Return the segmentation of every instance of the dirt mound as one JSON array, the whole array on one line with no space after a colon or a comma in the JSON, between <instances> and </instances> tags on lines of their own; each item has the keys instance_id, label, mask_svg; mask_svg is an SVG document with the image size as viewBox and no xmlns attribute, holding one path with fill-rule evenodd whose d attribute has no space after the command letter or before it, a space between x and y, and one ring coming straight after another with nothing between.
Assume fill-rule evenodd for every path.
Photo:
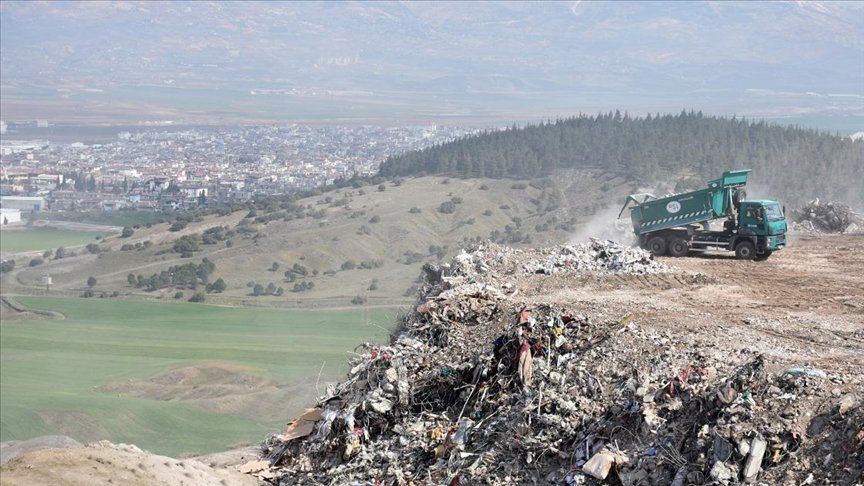
<instances>
[{"instance_id":1,"label":"dirt mound","mask_svg":"<svg viewBox=\"0 0 864 486\"><path fill-rule=\"evenodd\" d=\"M289 484L415 484L596 484L598 480L627 485L829 482L852 485L864 475L864 412L861 401L864 343L854 329L861 330L861 318L842 303L824 308L821 316L806 310L765 308L778 291L771 280L741 279L742 275L781 274L790 261L781 256L770 263L715 259L680 261L693 270L716 269L707 275L636 258L619 258L616 264L582 265L571 249L517 250L492 245L470 249L445 266L424 268L426 283L419 305L403 319L389 346L362 346L344 382L329 388L318 404L265 443L262 462L247 465L259 478ZM599 241L585 250L593 254L620 255L630 251ZM847 272L864 269L861 254L845 262ZM846 300L860 298L860 289L840 288ZM805 306L821 299L801 294L794 297ZM833 275L835 285L842 284L844 276ZM641 285L662 278L662 285Z\"/></svg>"},{"instance_id":2,"label":"dirt mound","mask_svg":"<svg viewBox=\"0 0 864 486\"><path fill-rule=\"evenodd\" d=\"M258 483L252 478L241 474L232 469L216 469L192 459L179 460L147 453L132 445L116 444L103 441L83 446L78 446L60 449L55 448L38 450L25 453L11 460L0 469L3 485L27 485L40 484L88 486L98 484L151 485L155 484L196 486L227 485L254 486Z\"/></svg>"},{"instance_id":3,"label":"dirt mound","mask_svg":"<svg viewBox=\"0 0 864 486\"><path fill-rule=\"evenodd\" d=\"M212 362L169 369L143 380L131 380L99 386L94 391L105 393L126 394L140 398L165 401L182 401L213 413L239 415L258 419L273 420L284 419L284 410L290 406L297 408L307 397L315 394L314 379L288 383L281 383L255 374L253 369L230 363Z\"/></svg>"}]
</instances>

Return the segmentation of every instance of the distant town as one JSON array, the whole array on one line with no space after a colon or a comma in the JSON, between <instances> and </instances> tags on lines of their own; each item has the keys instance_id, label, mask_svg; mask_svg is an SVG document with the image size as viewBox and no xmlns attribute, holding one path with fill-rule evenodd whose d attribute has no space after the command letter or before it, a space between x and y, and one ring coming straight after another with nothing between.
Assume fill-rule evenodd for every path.
<instances>
[{"instance_id":1,"label":"distant town","mask_svg":"<svg viewBox=\"0 0 864 486\"><path fill-rule=\"evenodd\" d=\"M357 176L372 176L388 156L423 148L475 133L479 129L432 125L390 128L373 126L308 126L302 125L182 129L163 127L120 132L113 141L102 143L52 143L47 140L12 140L6 123L0 123L4 136L0 141L0 192L4 226L25 220L32 211L112 211L130 209L157 211L170 210L188 211L207 205L248 201L257 195L283 194L330 184Z\"/></svg>"}]
</instances>

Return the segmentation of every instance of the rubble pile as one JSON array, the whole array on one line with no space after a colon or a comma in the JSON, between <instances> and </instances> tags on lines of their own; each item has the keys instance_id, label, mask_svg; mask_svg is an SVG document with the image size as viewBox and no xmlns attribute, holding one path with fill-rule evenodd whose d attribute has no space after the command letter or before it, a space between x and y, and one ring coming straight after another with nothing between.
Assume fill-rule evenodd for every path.
<instances>
[{"instance_id":1,"label":"rubble pile","mask_svg":"<svg viewBox=\"0 0 864 486\"><path fill-rule=\"evenodd\" d=\"M533 304L530 308L513 298L511 278L531 278L519 269L531 268L538 255L574 257L566 268L617 271L651 266L650 261L631 260L631 249L608 253L605 242L591 242L587 247L541 252L495 246L477 247L441 267L426 265L420 303L405 317L388 345L365 344L357 349L344 382L328 386L327 393L282 433L271 437L263 444L262 459L246 469L272 484L568 484L672 485L807 482L817 478L841 483L864 474L864 414L859 397L831 395L836 379L815 368L789 367L770 373L765 358L754 352L722 352L676 334L642 325L636 315L581 314L561 304ZM819 408L823 413L814 419L807 411ZM581 258L605 252L610 256Z\"/></svg>"},{"instance_id":2,"label":"rubble pile","mask_svg":"<svg viewBox=\"0 0 864 486\"><path fill-rule=\"evenodd\" d=\"M817 198L798 210L793 210L791 217L791 231L815 233L847 233L857 231L862 225L862 217L858 215L847 205L831 202L823 203Z\"/></svg>"},{"instance_id":3,"label":"rubble pile","mask_svg":"<svg viewBox=\"0 0 864 486\"><path fill-rule=\"evenodd\" d=\"M591 238L589 242L576 245L569 245L551 250L547 250L548 254L544 260L536 263L532 262L525 265L526 272L533 273L551 274L561 270L578 271L604 271L631 274L646 274L666 272L670 271L669 267L655 260L652 254L646 250L636 247L621 245L611 241L605 241Z\"/></svg>"}]
</instances>

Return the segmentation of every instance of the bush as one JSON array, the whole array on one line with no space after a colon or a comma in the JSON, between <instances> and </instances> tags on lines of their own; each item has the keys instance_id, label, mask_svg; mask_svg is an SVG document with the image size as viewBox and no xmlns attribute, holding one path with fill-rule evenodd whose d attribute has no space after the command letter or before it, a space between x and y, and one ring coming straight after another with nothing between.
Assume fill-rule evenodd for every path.
<instances>
[{"instance_id":1,"label":"bush","mask_svg":"<svg viewBox=\"0 0 864 486\"><path fill-rule=\"evenodd\" d=\"M514 183L511 187L511 189L518 190L523 190L527 189L527 184L523 183Z\"/></svg>"},{"instance_id":2,"label":"bush","mask_svg":"<svg viewBox=\"0 0 864 486\"><path fill-rule=\"evenodd\" d=\"M10 260L3 261L0 265L0 273L4 273L9 272L13 270L15 266L15 261L10 259Z\"/></svg>"},{"instance_id":3,"label":"bush","mask_svg":"<svg viewBox=\"0 0 864 486\"><path fill-rule=\"evenodd\" d=\"M98 244L94 243L88 243L85 248L88 252L92 254L97 254L101 253L101 249Z\"/></svg>"},{"instance_id":4,"label":"bush","mask_svg":"<svg viewBox=\"0 0 864 486\"><path fill-rule=\"evenodd\" d=\"M379 184L377 188L378 191L381 192L385 191L386 190L386 186L383 184Z\"/></svg>"},{"instance_id":5,"label":"bush","mask_svg":"<svg viewBox=\"0 0 864 486\"><path fill-rule=\"evenodd\" d=\"M483 184L479 186L479 190L489 190L489 189L488 185L484 184Z\"/></svg>"},{"instance_id":6,"label":"bush","mask_svg":"<svg viewBox=\"0 0 864 486\"><path fill-rule=\"evenodd\" d=\"M412 207L411 209L410 207L409 213L414 214L418 214L422 212L422 210L418 207Z\"/></svg>"},{"instance_id":7,"label":"bush","mask_svg":"<svg viewBox=\"0 0 864 486\"><path fill-rule=\"evenodd\" d=\"M187 224L186 222L182 221L176 221L169 227L169 231L174 232L180 231L186 228Z\"/></svg>"},{"instance_id":8,"label":"bush","mask_svg":"<svg viewBox=\"0 0 864 486\"><path fill-rule=\"evenodd\" d=\"M367 300L366 297L360 296L358 295L351 299L351 303L356 305L360 305L365 304Z\"/></svg>"},{"instance_id":9,"label":"bush","mask_svg":"<svg viewBox=\"0 0 864 486\"><path fill-rule=\"evenodd\" d=\"M61 259L65 257L69 256L66 249L64 247L60 247L56 249L54 256L55 259Z\"/></svg>"},{"instance_id":10,"label":"bush","mask_svg":"<svg viewBox=\"0 0 864 486\"><path fill-rule=\"evenodd\" d=\"M456 205L453 201L448 201L443 203L438 207L438 211L443 214L450 214L454 213L456 209Z\"/></svg>"},{"instance_id":11,"label":"bush","mask_svg":"<svg viewBox=\"0 0 864 486\"><path fill-rule=\"evenodd\" d=\"M34 267L40 265L44 263L44 259L40 257L36 257L32 259L31 259L28 264L30 267Z\"/></svg>"},{"instance_id":12,"label":"bush","mask_svg":"<svg viewBox=\"0 0 864 486\"><path fill-rule=\"evenodd\" d=\"M191 298L190 296L189 302L196 302L194 303L204 302L206 298L203 292L196 292Z\"/></svg>"},{"instance_id":13,"label":"bush","mask_svg":"<svg viewBox=\"0 0 864 486\"><path fill-rule=\"evenodd\" d=\"M90 276L87 280L87 286L89 287L93 287L97 284L97 280L94 276Z\"/></svg>"},{"instance_id":14,"label":"bush","mask_svg":"<svg viewBox=\"0 0 864 486\"><path fill-rule=\"evenodd\" d=\"M491 209L486 209L483 213L484 216L491 216L493 213Z\"/></svg>"},{"instance_id":15,"label":"bush","mask_svg":"<svg viewBox=\"0 0 864 486\"><path fill-rule=\"evenodd\" d=\"M369 220L369 223L373 223L372 224L380 222L381 219L380 216L376 215Z\"/></svg>"},{"instance_id":16,"label":"bush","mask_svg":"<svg viewBox=\"0 0 864 486\"><path fill-rule=\"evenodd\" d=\"M121 238L126 238L130 237L134 234L134 230L130 227L129 226L125 226L122 230L121 234Z\"/></svg>"},{"instance_id":17,"label":"bush","mask_svg":"<svg viewBox=\"0 0 864 486\"><path fill-rule=\"evenodd\" d=\"M93 288L88 288L82 293L82 297L85 298L90 298L94 296L94 291L91 289Z\"/></svg>"}]
</instances>

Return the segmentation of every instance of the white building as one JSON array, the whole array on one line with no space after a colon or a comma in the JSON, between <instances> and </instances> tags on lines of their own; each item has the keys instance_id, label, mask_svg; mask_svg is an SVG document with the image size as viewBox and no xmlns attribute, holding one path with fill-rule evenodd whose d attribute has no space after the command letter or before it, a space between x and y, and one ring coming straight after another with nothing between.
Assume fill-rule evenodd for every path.
<instances>
[{"instance_id":1,"label":"white building","mask_svg":"<svg viewBox=\"0 0 864 486\"><path fill-rule=\"evenodd\" d=\"M2 196L0 199L0 207L7 209L17 209L21 211L40 211L46 208L45 199L42 197L10 196Z\"/></svg>"},{"instance_id":2,"label":"white building","mask_svg":"<svg viewBox=\"0 0 864 486\"><path fill-rule=\"evenodd\" d=\"M21 223L21 213L20 209L14 209L0 208L0 225L4 226L16 224Z\"/></svg>"}]
</instances>

